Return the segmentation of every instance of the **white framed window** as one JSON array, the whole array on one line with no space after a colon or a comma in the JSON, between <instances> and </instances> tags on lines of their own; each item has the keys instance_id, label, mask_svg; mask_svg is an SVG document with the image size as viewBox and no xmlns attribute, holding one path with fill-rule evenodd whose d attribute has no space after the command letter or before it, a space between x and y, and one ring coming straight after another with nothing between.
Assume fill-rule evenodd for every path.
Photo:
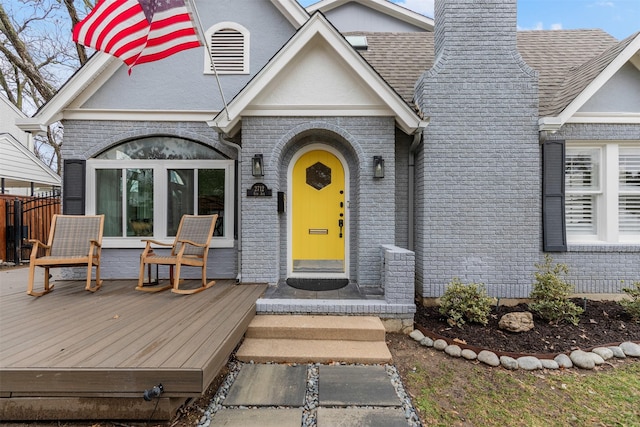
<instances>
[{"instance_id":1,"label":"white framed window","mask_svg":"<svg viewBox=\"0 0 640 427\"><path fill-rule=\"evenodd\" d=\"M565 162L565 212L567 239L569 243L607 243L636 244L640 243L640 144L617 142L613 143L567 143Z\"/></svg>"},{"instance_id":2,"label":"white framed window","mask_svg":"<svg viewBox=\"0 0 640 427\"><path fill-rule=\"evenodd\" d=\"M205 33L205 39L208 46L205 50L204 69L204 74L212 74L216 72L219 74L248 74L250 70L249 67L250 33L246 28L239 24L231 22L223 22L210 27Z\"/></svg>"},{"instance_id":3,"label":"white framed window","mask_svg":"<svg viewBox=\"0 0 640 427\"><path fill-rule=\"evenodd\" d=\"M167 137L151 137L125 143L87 161L87 214L105 214L103 243L105 247L142 247L141 239L150 238L168 243L173 242L180 219L185 214L196 214L200 215L219 214L211 243L211 247L234 247L234 195L233 191L234 161L225 159L212 149L190 141ZM184 157L196 157L191 160Z\"/></svg>"}]
</instances>

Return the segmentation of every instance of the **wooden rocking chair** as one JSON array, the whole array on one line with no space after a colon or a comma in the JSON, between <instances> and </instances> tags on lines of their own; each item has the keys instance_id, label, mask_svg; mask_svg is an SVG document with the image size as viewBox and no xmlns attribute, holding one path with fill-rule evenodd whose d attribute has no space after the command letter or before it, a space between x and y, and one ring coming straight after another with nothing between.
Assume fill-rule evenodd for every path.
<instances>
[{"instance_id":1,"label":"wooden rocking chair","mask_svg":"<svg viewBox=\"0 0 640 427\"><path fill-rule=\"evenodd\" d=\"M27 294L34 296L41 296L53 290L53 285L49 285L49 269L59 267L87 266L86 290L92 292L98 291L102 284L100 277L100 259L104 220L104 215L87 216L67 215L57 215L53 216L47 245L37 240L28 241L33 244L30 259L30 266L28 287ZM33 291L35 271L35 266L44 267L44 290L40 292ZM95 287L91 287L92 267L96 267ZM41 257L36 257L40 248L45 248L45 255Z\"/></svg>"},{"instance_id":2,"label":"wooden rocking chair","mask_svg":"<svg viewBox=\"0 0 640 427\"><path fill-rule=\"evenodd\" d=\"M214 285L215 281L206 281L206 267L209 247L218 215L197 216L193 215L184 215L181 219L176 235L175 241L171 244L164 243L152 240L143 240L147 244L141 256L139 278L136 290L148 292L157 292L172 288L172 292L180 294L191 294L203 291ZM170 277L168 285L149 286L144 284L144 276L145 266L150 267L151 264L170 266ZM181 266L193 266L202 268L202 286L195 289L179 289ZM171 248L171 253L167 255L160 255L153 252L152 244ZM148 281L151 282L151 276Z\"/></svg>"}]
</instances>

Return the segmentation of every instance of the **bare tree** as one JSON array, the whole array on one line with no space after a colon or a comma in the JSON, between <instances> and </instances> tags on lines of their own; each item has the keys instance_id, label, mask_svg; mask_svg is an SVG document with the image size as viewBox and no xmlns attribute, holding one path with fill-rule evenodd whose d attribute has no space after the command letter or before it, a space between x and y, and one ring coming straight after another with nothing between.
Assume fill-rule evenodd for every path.
<instances>
[{"instance_id":1,"label":"bare tree","mask_svg":"<svg viewBox=\"0 0 640 427\"><path fill-rule=\"evenodd\" d=\"M7 3L0 3L0 68L2 72L0 79L0 88L12 103L27 114L32 114L54 96L57 90L71 74L87 61L88 56L85 47L75 44L70 36L72 28L93 6L93 2L88 0L11 0ZM55 171L60 173L61 167L62 126L57 123L50 126L47 132L34 138L36 146L36 154Z\"/></svg>"}]
</instances>

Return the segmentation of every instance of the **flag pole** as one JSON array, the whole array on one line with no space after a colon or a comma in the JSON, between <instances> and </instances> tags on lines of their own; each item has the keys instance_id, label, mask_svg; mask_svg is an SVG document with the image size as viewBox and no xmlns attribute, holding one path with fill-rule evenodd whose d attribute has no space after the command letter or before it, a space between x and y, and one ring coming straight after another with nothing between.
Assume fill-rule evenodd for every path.
<instances>
[{"instance_id":1,"label":"flag pole","mask_svg":"<svg viewBox=\"0 0 640 427\"><path fill-rule=\"evenodd\" d=\"M200 17L195 3L197 0L184 0L187 7L191 6L194 15L196 20L196 28L202 39L206 49L212 65L213 70L216 80L223 104L224 110L228 121L230 121L229 113L226 101L213 57L212 58L211 48L208 42L205 38L205 35Z\"/></svg>"}]
</instances>

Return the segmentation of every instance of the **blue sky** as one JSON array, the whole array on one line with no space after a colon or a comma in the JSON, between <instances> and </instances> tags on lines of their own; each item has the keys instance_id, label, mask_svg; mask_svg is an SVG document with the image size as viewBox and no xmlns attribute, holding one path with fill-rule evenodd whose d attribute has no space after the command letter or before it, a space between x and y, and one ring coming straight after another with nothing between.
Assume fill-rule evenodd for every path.
<instances>
[{"instance_id":1,"label":"blue sky","mask_svg":"<svg viewBox=\"0 0 640 427\"><path fill-rule=\"evenodd\" d=\"M518 28L524 30L532 30L600 28L606 31L618 39L623 39L640 30L640 0L518 0ZM391 0L405 7L433 18L433 0ZM307 6L317 2L317 0L299 0L300 4Z\"/></svg>"}]
</instances>

